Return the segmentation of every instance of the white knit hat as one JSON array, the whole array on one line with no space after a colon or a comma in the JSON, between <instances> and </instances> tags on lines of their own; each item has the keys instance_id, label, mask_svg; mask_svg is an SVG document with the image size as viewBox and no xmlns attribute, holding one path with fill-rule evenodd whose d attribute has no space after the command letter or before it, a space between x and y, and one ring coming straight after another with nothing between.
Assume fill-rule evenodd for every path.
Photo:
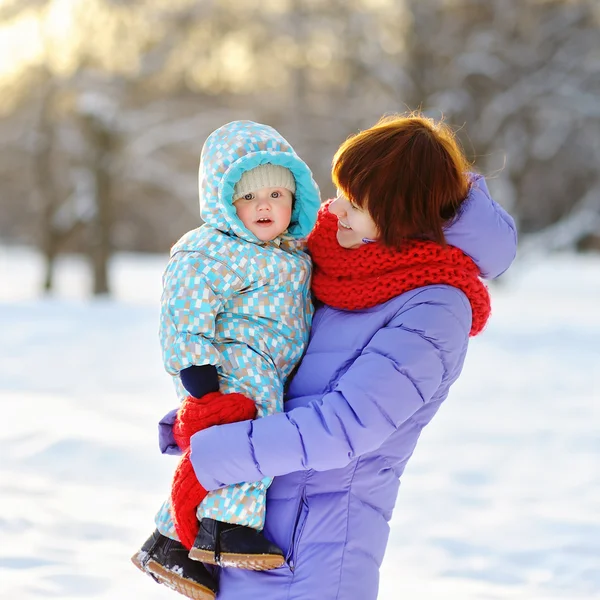
<instances>
[{"instance_id":1,"label":"white knit hat","mask_svg":"<svg viewBox=\"0 0 600 600\"><path fill-rule=\"evenodd\" d=\"M281 187L290 190L294 195L296 188L295 180L290 170L282 166L266 163L258 166L245 172L235 186L233 198L235 200L244 196L249 193L255 192L262 188Z\"/></svg>"}]
</instances>

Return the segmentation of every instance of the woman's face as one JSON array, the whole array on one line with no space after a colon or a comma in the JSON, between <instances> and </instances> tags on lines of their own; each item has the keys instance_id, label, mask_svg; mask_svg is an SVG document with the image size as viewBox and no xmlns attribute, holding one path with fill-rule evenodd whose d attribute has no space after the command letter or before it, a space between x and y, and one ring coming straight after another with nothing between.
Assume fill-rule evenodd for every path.
<instances>
[{"instance_id":1,"label":"woman's face","mask_svg":"<svg viewBox=\"0 0 600 600\"><path fill-rule=\"evenodd\" d=\"M338 196L329 204L329 212L338 218L337 240L341 247L350 249L357 248L366 243L364 240L375 240L379 238L379 232L377 227L368 212L352 204L342 193L338 191Z\"/></svg>"}]
</instances>

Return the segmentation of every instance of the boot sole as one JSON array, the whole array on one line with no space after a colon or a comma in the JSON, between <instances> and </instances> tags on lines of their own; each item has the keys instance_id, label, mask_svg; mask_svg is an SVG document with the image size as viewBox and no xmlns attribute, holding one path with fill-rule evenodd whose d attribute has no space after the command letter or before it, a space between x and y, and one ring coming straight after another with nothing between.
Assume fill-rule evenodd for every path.
<instances>
[{"instance_id":1,"label":"boot sole","mask_svg":"<svg viewBox=\"0 0 600 600\"><path fill-rule=\"evenodd\" d=\"M214 551L198 549L193 546L188 555L190 559L196 560L205 564L209 564L219 566L215 558L215 553Z\"/></svg>"},{"instance_id":2,"label":"boot sole","mask_svg":"<svg viewBox=\"0 0 600 600\"><path fill-rule=\"evenodd\" d=\"M200 584L184 578L173 572L165 568L154 560L149 560L145 566L141 563L140 553L136 553L131 559L132 563L143 572L152 576L159 582L187 597L193 600L214 600L217 594L210 589Z\"/></svg>"},{"instance_id":3,"label":"boot sole","mask_svg":"<svg viewBox=\"0 0 600 600\"><path fill-rule=\"evenodd\" d=\"M249 554L227 553L221 553L216 561L214 552L193 548L189 552L189 558L202 562L206 564L218 565L222 567L230 567L258 571L272 570L281 566L285 563L284 557L280 555L261 555Z\"/></svg>"}]
</instances>

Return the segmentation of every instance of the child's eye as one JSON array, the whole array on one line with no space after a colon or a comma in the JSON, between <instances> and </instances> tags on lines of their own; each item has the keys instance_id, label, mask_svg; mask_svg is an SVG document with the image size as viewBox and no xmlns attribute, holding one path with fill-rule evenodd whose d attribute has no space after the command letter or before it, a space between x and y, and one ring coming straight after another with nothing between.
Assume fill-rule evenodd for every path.
<instances>
[{"instance_id":1,"label":"child's eye","mask_svg":"<svg viewBox=\"0 0 600 600\"><path fill-rule=\"evenodd\" d=\"M249 193L244 196L243 197L244 200L252 200L254 198L254 194L250 193Z\"/></svg>"},{"instance_id":2,"label":"child's eye","mask_svg":"<svg viewBox=\"0 0 600 600\"><path fill-rule=\"evenodd\" d=\"M278 191L274 191L271 193L271 197L273 198L277 198L281 196L281 193Z\"/></svg>"}]
</instances>

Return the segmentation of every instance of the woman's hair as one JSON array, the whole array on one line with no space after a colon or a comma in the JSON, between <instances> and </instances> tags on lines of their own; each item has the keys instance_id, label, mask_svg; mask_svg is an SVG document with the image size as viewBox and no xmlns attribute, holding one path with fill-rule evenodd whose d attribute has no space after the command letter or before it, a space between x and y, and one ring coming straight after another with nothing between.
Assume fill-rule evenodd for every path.
<instances>
[{"instance_id":1,"label":"woman's hair","mask_svg":"<svg viewBox=\"0 0 600 600\"><path fill-rule=\"evenodd\" d=\"M470 185L468 173L469 165L451 129L441 122L414 113L406 116L398 115L383 117L376 125L353 136L341 145L333 159L332 178L334 183L351 203L367 210L380 231L382 241L386 246L399 247L406 238L426 238L445 245L443 224L453 218L468 194Z\"/></svg>"}]
</instances>

